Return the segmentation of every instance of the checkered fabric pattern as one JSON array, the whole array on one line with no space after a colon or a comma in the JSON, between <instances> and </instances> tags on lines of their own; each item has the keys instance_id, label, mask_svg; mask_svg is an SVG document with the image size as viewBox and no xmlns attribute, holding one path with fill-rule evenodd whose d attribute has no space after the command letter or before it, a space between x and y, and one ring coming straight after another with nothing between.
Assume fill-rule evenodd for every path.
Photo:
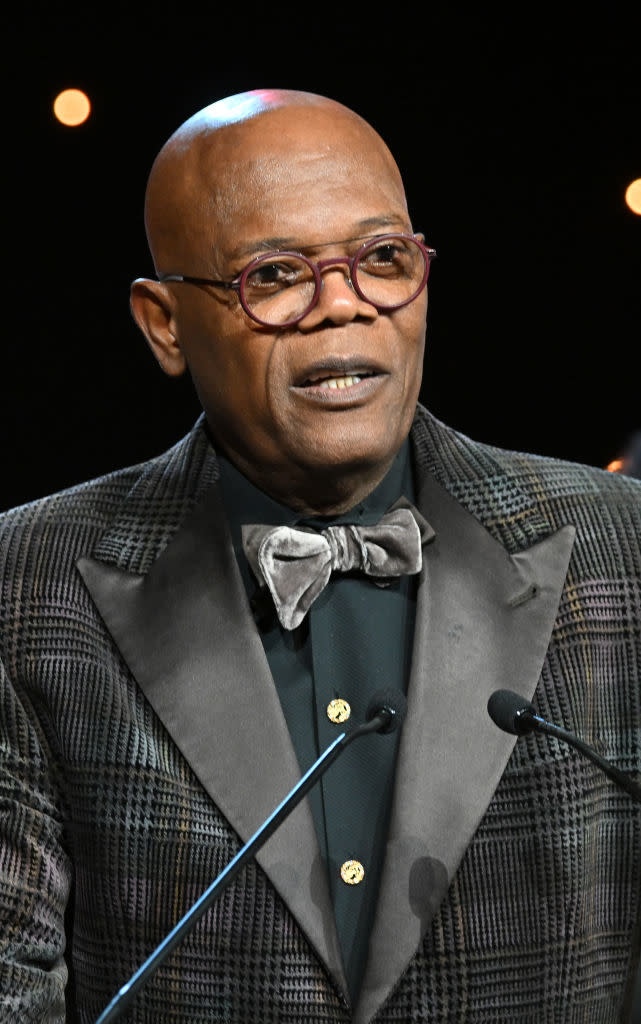
<instances>
[{"instance_id":1,"label":"checkered fabric pattern","mask_svg":"<svg viewBox=\"0 0 641 1024\"><path fill-rule=\"evenodd\" d=\"M150 462L17 509L0 517L3 574L0 597L0 1020L10 1022L90 1022L238 850L240 841L204 791L137 687L104 626L74 565L78 557L91 554L131 572L145 573L216 477L217 467L201 422L175 449ZM638 923L641 888L641 812L597 768L570 749L535 735L518 741L490 806L419 949L375 1020L377 1024L457 1024L612 1024L623 1020L639 947ZM523 550L565 523L576 525L577 539L535 701L541 714L579 734L627 772L641 771L641 483L591 468L482 446L447 428L420 408L412 432L417 474L429 472L511 552ZM138 998L124 1019L142 1024L296 1024L348 1024L351 1014L289 912L255 864L240 875ZM130 514L119 535L101 546L101 537L127 497Z\"/></svg>"}]
</instances>

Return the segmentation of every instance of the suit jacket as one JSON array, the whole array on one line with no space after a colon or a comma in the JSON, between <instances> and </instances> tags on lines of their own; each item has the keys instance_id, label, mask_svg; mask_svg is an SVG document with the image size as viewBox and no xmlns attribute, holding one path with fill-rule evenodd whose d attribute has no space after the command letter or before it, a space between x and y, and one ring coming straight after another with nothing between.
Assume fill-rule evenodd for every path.
<instances>
[{"instance_id":1,"label":"suit jacket","mask_svg":"<svg viewBox=\"0 0 641 1024\"><path fill-rule=\"evenodd\" d=\"M639 949L641 814L629 797L575 750L539 734L519 739L498 730L486 713L488 696L502 686L534 699L540 714L582 735L627 772L641 768L641 483L591 468L482 446L445 427L419 407L411 435L419 507L434 530L420 579L407 721L402 732L388 842L367 970L359 1003L349 1006L326 880L309 807L303 802L137 996L125 1019L140 1022L349 1022L611 1022L624 1020ZM200 421L185 439L159 458L21 508L2 516L1 683L0 988L3 1021L63 1021L67 969L67 1020L91 1022L293 786L300 772L235 560L217 489L218 464Z\"/></svg>"}]
</instances>

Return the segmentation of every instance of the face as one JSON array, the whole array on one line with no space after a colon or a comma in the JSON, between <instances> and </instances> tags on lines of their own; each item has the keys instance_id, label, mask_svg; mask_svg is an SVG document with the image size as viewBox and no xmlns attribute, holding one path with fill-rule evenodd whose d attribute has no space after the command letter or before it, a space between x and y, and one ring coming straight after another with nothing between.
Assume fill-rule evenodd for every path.
<instances>
[{"instance_id":1,"label":"face","mask_svg":"<svg viewBox=\"0 0 641 1024\"><path fill-rule=\"evenodd\" d=\"M426 293L402 309L380 313L349 288L345 266L325 270L319 304L294 326L282 329L261 327L245 314L235 292L182 283L170 284L174 305L173 334L189 368L216 443L249 478L271 494L287 486L300 491L304 481L328 482L335 475L357 473L381 478L410 429L420 387L425 335ZM162 267L165 271L232 280L254 256L276 248L300 250L314 260L352 254L358 246L345 241L388 232L412 233L401 182L386 150L361 128L350 123L323 125L321 118L292 133L291 113L279 111L261 119L251 132L234 129L227 133L226 152L216 151L216 164L225 168L223 179L218 172L212 214L205 216L190 265Z\"/></svg>"}]
</instances>

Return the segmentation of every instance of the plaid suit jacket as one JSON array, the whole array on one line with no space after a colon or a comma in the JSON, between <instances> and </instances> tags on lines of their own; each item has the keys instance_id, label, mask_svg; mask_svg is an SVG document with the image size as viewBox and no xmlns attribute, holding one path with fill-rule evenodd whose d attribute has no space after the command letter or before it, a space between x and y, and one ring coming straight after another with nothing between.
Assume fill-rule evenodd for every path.
<instances>
[{"instance_id":1,"label":"plaid suit jacket","mask_svg":"<svg viewBox=\"0 0 641 1024\"><path fill-rule=\"evenodd\" d=\"M641 483L591 468L484 447L447 428L419 407L412 431L419 508L434 528L420 581L408 716L401 739L390 834L363 992L356 1008L349 1006L326 883L308 806L300 806L136 998L125 1019L138 1022L308 1022L316 1024L427 1022L607 1023L624 1020L640 946L641 814L629 797L574 751L538 734L517 741L494 727L485 711L488 695L502 685L533 697L540 714L578 733L625 771L641 769ZM9 1021L92 1021L294 784L299 770L233 555L216 487L218 468L200 421L183 441L158 458L1 516L3 576L0 609L0 1019Z\"/></svg>"}]
</instances>

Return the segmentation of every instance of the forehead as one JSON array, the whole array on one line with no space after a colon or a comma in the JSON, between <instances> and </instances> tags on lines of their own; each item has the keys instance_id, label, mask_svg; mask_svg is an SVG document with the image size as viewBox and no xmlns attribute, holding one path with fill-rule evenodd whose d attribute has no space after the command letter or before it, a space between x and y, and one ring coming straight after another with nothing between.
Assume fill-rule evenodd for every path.
<instances>
[{"instance_id":1,"label":"forehead","mask_svg":"<svg viewBox=\"0 0 641 1024\"><path fill-rule=\"evenodd\" d=\"M370 128L348 119L318 117L309 118L265 117L249 131L232 127L218 145L204 152L199 175L209 229L221 257L226 259L266 238L292 239L301 244L348 237L380 228L395 230L410 227L401 176L386 147Z\"/></svg>"}]
</instances>

